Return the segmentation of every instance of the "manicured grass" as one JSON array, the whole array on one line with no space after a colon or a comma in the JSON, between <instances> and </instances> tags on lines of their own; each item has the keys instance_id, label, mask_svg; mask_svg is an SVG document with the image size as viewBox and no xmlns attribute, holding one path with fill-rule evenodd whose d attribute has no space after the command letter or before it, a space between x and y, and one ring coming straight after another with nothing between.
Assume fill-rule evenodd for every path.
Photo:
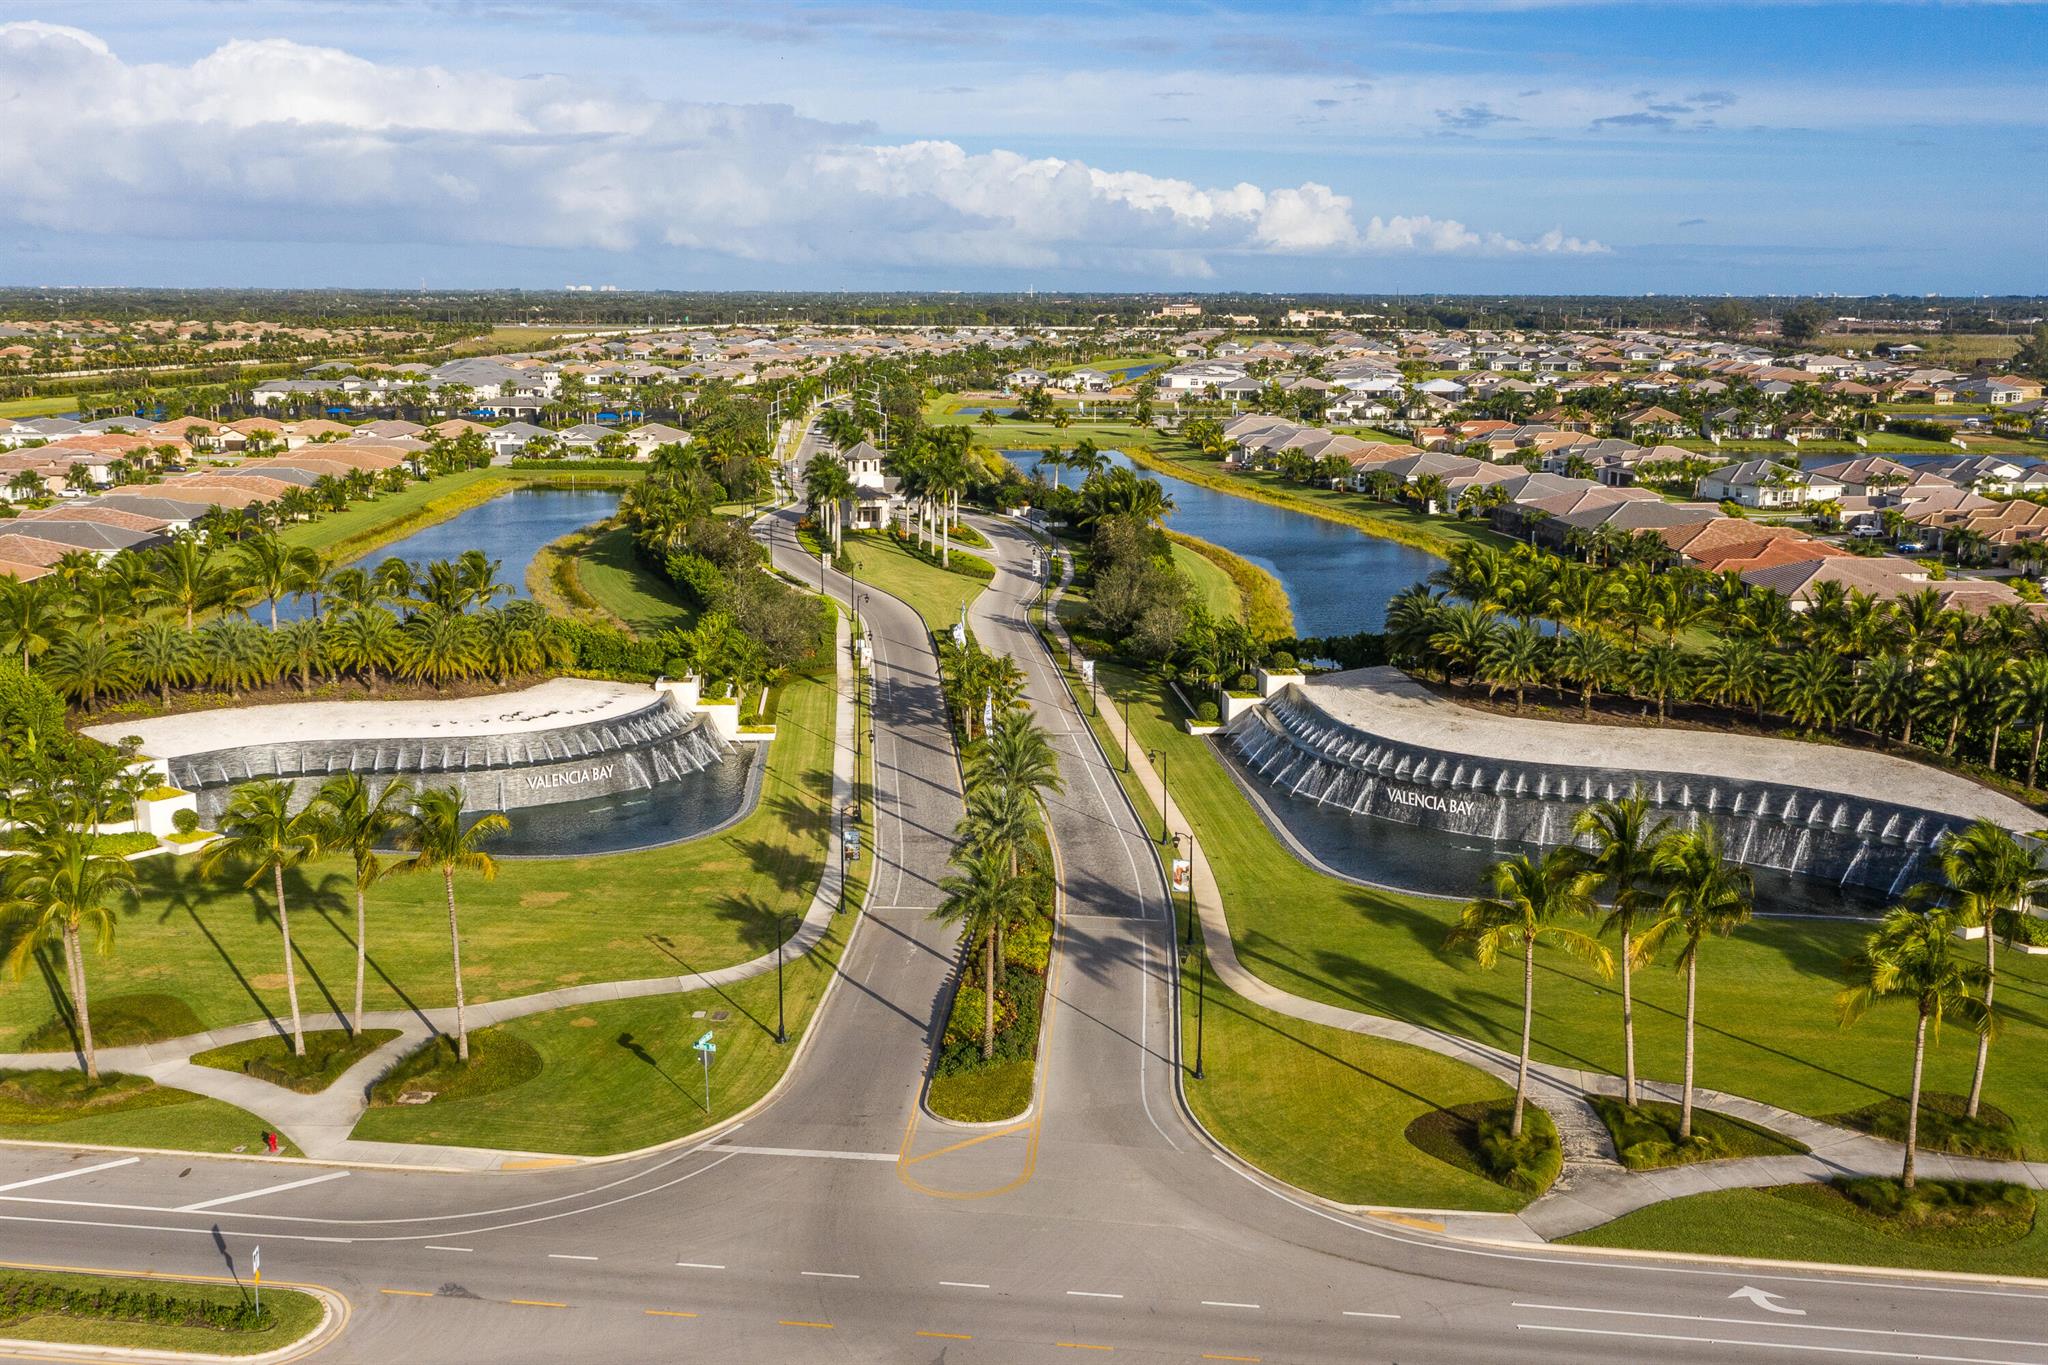
<instances>
[{"instance_id":1,"label":"manicured grass","mask_svg":"<svg viewBox=\"0 0 2048 1365\"><path fill-rule=\"evenodd\" d=\"M1199 1026L1205 1079L1184 1081L1190 1105L1209 1132L1242 1158L1299 1188L1342 1203L1506 1211L1522 1207L1528 1197L1421 1151L1401 1136L1413 1121L1438 1109L1506 1098L1509 1089L1482 1071L1428 1051L1274 1013L1224 988L1212 971L1198 984L1192 955L1182 963L1182 1050L1191 1068ZM1159 813L1133 779L1120 776L1148 831L1159 831ZM1114 765L1121 753L1098 718L1090 721ZM1176 898L1180 942L1186 939L1186 898ZM1083 696L1077 677L1060 666L1071 692ZM1171 843L1160 843L1161 856L1171 858Z\"/></svg>"},{"instance_id":2,"label":"manicured grass","mask_svg":"<svg viewBox=\"0 0 2048 1365\"><path fill-rule=\"evenodd\" d=\"M189 1006L177 996L143 992L89 997L95 1045L102 1048L148 1043L185 1036L204 1027ZM17 1051L69 1051L81 1044L66 1001L66 1010L44 1022L20 1041Z\"/></svg>"},{"instance_id":3,"label":"manicured grass","mask_svg":"<svg viewBox=\"0 0 2048 1365\"><path fill-rule=\"evenodd\" d=\"M1168 530L1167 535L1175 544L1177 564L1183 549L1191 551L1209 564L1221 570L1232 583L1243 619L1257 638L1264 640L1291 638L1295 631L1292 608L1284 588L1273 574L1228 550L1195 537Z\"/></svg>"},{"instance_id":4,"label":"manicured grass","mask_svg":"<svg viewBox=\"0 0 2048 1365\"><path fill-rule=\"evenodd\" d=\"M1949 1229L1919 1228L1903 1221L1873 1217L1830 1186L1796 1185L1757 1190L1730 1190L1685 1197L1651 1206L1563 1240L1574 1245L1911 1268L2008 1276L2048 1276L2048 1224L2036 1214L2027 1227L2017 1219L1987 1220L1989 1237L1972 1244L1957 1238ZM2019 1231L2014 1240L1992 1240Z\"/></svg>"},{"instance_id":5,"label":"manicured grass","mask_svg":"<svg viewBox=\"0 0 2048 1365\"><path fill-rule=\"evenodd\" d=\"M918 612L932 632L943 632L959 619L963 603L970 603L986 586L987 580L941 568L912 554L885 534L861 534L842 537L843 554L853 562L856 577L899 598Z\"/></svg>"},{"instance_id":6,"label":"manicured grass","mask_svg":"<svg viewBox=\"0 0 2048 1365\"><path fill-rule=\"evenodd\" d=\"M1505 1048L1518 1045L1520 980L1513 972L1484 972L1466 955L1443 948L1458 903L1367 889L1321 874L1295 858L1269 831L1207 742L1180 730L1178 707L1152 682L1107 662L1098 669L1110 703L1128 697L1136 751L1163 750L1176 804L1192 820L1219 879L1240 960L1273 985L1310 998L1434 1026ZM1859 948L1868 925L1822 919L1761 919L1704 948L1699 986L1698 1081L1819 1118L1904 1094L1910 1063L1911 1012L1878 1011L1853 1028L1841 1028L1834 1007L1843 962ZM2037 1151L2048 1133L2048 1069L2030 1064L2048 1045L2048 961L2001 955L2000 1011L2005 1026L1992 1051L1986 1099L2013 1117L2020 1142ZM1618 988L1558 954L1539 954L1534 1053L1542 1059L1619 1074L1622 1064ZM1635 974L1641 1072L1650 1078L1676 1079L1682 1071L1682 979L1666 959ZM1974 1036L1952 1029L1929 1052L1927 1085L1937 1092L1967 1091Z\"/></svg>"},{"instance_id":7,"label":"manicured grass","mask_svg":"<svg viewBox=\"0 0 2048 1365\"><path fill-rule=\"evenodd\" d=\"M467 1094L447 1093L427 1104L371 1108L354 1129L354 1138L594 1155L631 1150L679 1138L729 1116L760 1098L781 1075L835 967L851 919L835 923L819 947L805 957L792 956L784 972L790 1043L776 1045L776 979L772 971L726 988L553 1011L471 1033L478 1066L499 1051L537 1056L540 1065L525 1079ZM706 1030L713 1030L718 1050L711 1063L711 1110L704 1107L703 1073L692 1043ZM765 913L751 922L757 947L773 948L772 924Z\"/></svg>"},{"instance_id":8,"label":"manicured grass","mask_svg":"<svg viewBox=\"0 0 2048 1365\"><path fill-rule=\"evenodd\" d=\"M2022 1160L2027 1157L2011 1116L1991 1105L1981 1105L1976 1119L1967 1118L1967 1097L1958 1094L1923 1093L1916 1138L1924 1149L1995 1159ZM1904 1099L1890 1098L1848 1113L1830 1116L1832 1122L1903 1144L1908 1108Z\"/></svg>"},{"instance_id":9,"label":"manicured grass","mask_svg":"<svg viewBox=\"0 0 2048 1365\"><path fill-rule=\"evenodd\" d=\"M791 677L782 694L758 808L723 834L667 848L589 858L502 861L497 880L459 879L465 982L472 1002L593 981L641 978L719 967L752 956L750 932L741 921L758 906L800 909L820 878L828 823L834 694L828 675ZM160 858L139 862L140 901L119 913L115 952L87 960L95 1003L139 993L171 998L188 1011L177 1032L287 1016L282 956L267 877L245 890L238 875L202 876L194 858ZM369 1007L432 1007L452 1003L445 910L438 878L388 878L369 895ZM354 897L349 869L337 859L322 859L286 876L300 995L309 1024L328 1027L351 1001L354 971ZM56 1013L64 997L62 960L48 953L34 961L28 982L0 992L0 1051L12 1050Z\"/></svg>"},{"instance_id":10,"label":"manicured grass","mask_svg":"<svg viewBox=\"0 0 2048 1365\"><path fill-rule=\"evenodd\" d=\"M23 419L42 416L67 415L77 413L79 406L79 396L59 395L0 400L0 418Z\"/></svg>"},{"instance_id":11,"label":"manicured grass","mask_svg":"<svg viewBox=\"0 0 2048 1365\"><path fill-rule=\"evenodd\" d=\"M1035 1062L1030 1058L1000 1062L986 1068L935 1077L927 1088L926 1105L936 1116L961 1122L992 1122L1021 1115L1032 1100L1035 1073Z\"/></svg>"},{"instance_id":12,"label":"manicured grass","mask_svg":"<svg viewBox=\"0 0 2048 1365\"><path fill-rule=\"evenodd\" d=\"M1607 1128L1622 1163L1630 1169L1651 1169L1726 1158L1802 1154L1810 1150L1804 1145L1741 1119L1695 1107L1691 1142L1679 1145L1680 1105L1648 1100L1631 1109L1618 1098L1594 1097L1590 1102Z\"/></svg>"},{"instance_id":13,"label":"manicured grass","mask_svg":"<svg viewBox=\"0 0 2048 1365\"><path fill-rule=\"evenodd\" d=\"M324 1310L319 1300L303 1292L272 1287L264 1291L259 1315L249 1287L232 1283L202 1283L151 1276L117 1276L9 1268L0 1271L0 1337L72 1345L243 1357L282 1349L310 1334L321 1322ZM250 1325L215 1326L206 1322L208 1309L237 1315L249 1309ZM64 1306L50 1306L52 1291Z\"/></svg>"},{"instance_id":14,"label":"manicured grass","mask_svg":"<svg viewBox=\"0 0 2048 1365\"><path fill-rule=\"evenodd\" d=\"M261 1151L266 1123L254 1115L230 1105L175 1088L159 1086L144 1077L104 1072L97 1083L88 1083L80 1070L0 1072L0 1138L99 1145L150 1147L210 1152ZM284 1139L280 1154L299 1155L297 1148Z\"/></svg>"},{"instance_id":15,"label":"manicured grass","mask_svg":"<svg viewBox=\"0 0 2048 1365\"><path fill-rule=\"evenodd\" d=\"M650 636L671 629L689 629L697 615L672 588L641 563L634 552L631 533L626 527L614 527L598 533L573 561L574 571L584 590L605 610L637 635Z\"/></svg>"},{"instance_id":16,"label":"manicured grass","mask_svg":"<svg viewBox=\"0 0 2048 1365\"><path fill-rule=\"evenodd\" d=\"M520 1037L501 1028L487 1028L471 1032L468 1060L461 1059L456 1038L438 1035L406 1055L371 1088L370 1103L374 1106L401 1106L426 1102L443 1103L491 1095L535 1079L544 1067L539 1053Z\"/></svg>"},{"instance_id":17,"label":"manicured grass","mask_svg":"<svg viewBox=\"0 0 2048 1365\"><path fill-rule=\"evenodd\" d=\"M195 1064L245 1074L300 1093L312 1094L326 1090L348 1069L400 1034L396 1029L365 1029L360 1035L337 1029L312 1031L304 1034L305 1056L295 1056L289 1036L269 1036L196 1053L189 1059Z\"/></svg>"},{"instance_id":18,"label":"manicured grass","mask_svg":"<svg viewBox=\"0 0 2048 1365\"><path fill-rule=\"evenodd\" d=\"M1235 585L1223 569L1187 545L1176 542L1171 547L1173 564L1190 582L1194 590L1194 599L1213 618L1220 620L1240 619L1242 611L1242 601Z\"/></svg>"}]
</instances>

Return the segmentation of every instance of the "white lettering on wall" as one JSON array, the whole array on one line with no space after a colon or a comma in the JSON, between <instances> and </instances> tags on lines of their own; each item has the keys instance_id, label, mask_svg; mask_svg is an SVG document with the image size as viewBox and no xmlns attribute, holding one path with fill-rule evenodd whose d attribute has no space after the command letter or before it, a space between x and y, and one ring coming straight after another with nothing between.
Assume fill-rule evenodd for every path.
<instances>
[{"instance_id":1,"label":"white lettering on wall","mask_svg":"<svg viewBox=\"0 0 2048 1365\"><path fill-rule=\"evenodd\" d=\"M605 764L539 774L528 775L526 781L530 790L535 790L577 786L607 780L615 770L616 764Z\"/></svg>"},{"instance_id":2,"label":"white lettering on wall","mask_svg":"<svg viewBox=\"0 0 2048 1365\"><path fill-rule=\"evenodd\" d=\"M1471 816L1481 812L1480 801L1466 798L1447 798L1435 792L1389 787L1385 789L1389 800L1395 804L1446 814L1455 817Z\"/></svg>"}]
</instances>

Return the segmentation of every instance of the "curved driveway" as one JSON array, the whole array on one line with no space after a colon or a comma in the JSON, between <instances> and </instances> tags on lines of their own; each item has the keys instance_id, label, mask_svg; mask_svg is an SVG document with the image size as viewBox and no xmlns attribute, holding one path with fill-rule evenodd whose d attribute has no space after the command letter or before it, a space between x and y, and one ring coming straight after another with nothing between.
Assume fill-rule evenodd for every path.
<instances>
[{"instance_id":1,"label":"curved driveway","mask_svg":"<svg viewBox=\"0 0 2048 1365\"><path fill-rule=\"evenodd\" d=\"M1163 886L1134 817L1022 618L1033 587L1029 539L1009 523L984 522L1000 572L972 613L978 636L1026 666L1030 698L1059 746L1067 792L1050 803L1067 891L1041 1105L1027 1124L970 1132L913 1118L932 1016L951 969L952 942L927 918L960 804L926 637L914 613L868 587L876 643L877 863L873 894L804 1062L777 1102L713 1143L602 1166L516 1176L448 1176L17 1149L0 1152L0 1233L11 1260L216 1273L262 1243L267 1278L332 1284L355 1304L352 1327L321 1359L355 1361L1069 1361L1090 1346L1141 1360L1493 1361L1847 1359L2048 1362L2048 1299L2040 1290L1625 1258L1450 1241L1408 1221L1357 1217L1272 1188L1213 1153L1175 1100ZM816 574L817 564L796 554L787 513L765 526L780 563Z\"/></svg>"}]
</instances>

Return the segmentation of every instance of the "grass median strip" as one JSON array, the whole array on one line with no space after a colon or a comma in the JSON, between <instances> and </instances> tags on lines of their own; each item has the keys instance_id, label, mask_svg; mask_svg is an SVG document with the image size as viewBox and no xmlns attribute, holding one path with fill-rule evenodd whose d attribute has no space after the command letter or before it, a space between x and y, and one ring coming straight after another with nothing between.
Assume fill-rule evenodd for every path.
<instances>
[{"instance_id":1,"label":"grass median strip","mask_svg":"<svg viewBox=\"0 0 2048 1365\"><path fill-rule=\"evenodd\" d=\"M249 1289L238 1284L91 1273L0 1269L0 1338L123 1351L170 1351L232 1356L254 1355L279 1350L305 1338L320 1326L325 1310L316 1296L284 1287L271 1287L258 1308Z\"/></svg>"}]
</instances>

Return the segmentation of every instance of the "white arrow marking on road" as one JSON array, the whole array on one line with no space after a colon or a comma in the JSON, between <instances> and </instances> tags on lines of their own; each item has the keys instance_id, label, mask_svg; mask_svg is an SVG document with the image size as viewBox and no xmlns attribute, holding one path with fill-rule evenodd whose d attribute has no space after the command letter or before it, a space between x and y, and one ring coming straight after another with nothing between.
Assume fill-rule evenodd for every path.
<instances>
[{"instance_id":1,"label":"white arrow marking on road","mask_svg":"<svg viewBox=\"0 0 2048 1365\"><path fill-rule=\"evenodd\" d=\"M132 1156L21 1180L0 1186L0 1193L67 1179L109 1169L139 1163L140 1157Z\"/></svg>"},{"instance_id":2,"label":"white arrow marking on road","mask_svg":"<svg viewBox=\"0 0 2048 1365\"><path fill-rule=\"evenodd\" d=\"M1730 1299L1746 1299L1752 1302L1755 1306L1772 1313L1797 1316L1805 1316L1805 1310L1782 1306L1776 1301L1779 1296L1754 1287L1745 1285L1731 1294Z\"/></svg>"}]
</instances>

